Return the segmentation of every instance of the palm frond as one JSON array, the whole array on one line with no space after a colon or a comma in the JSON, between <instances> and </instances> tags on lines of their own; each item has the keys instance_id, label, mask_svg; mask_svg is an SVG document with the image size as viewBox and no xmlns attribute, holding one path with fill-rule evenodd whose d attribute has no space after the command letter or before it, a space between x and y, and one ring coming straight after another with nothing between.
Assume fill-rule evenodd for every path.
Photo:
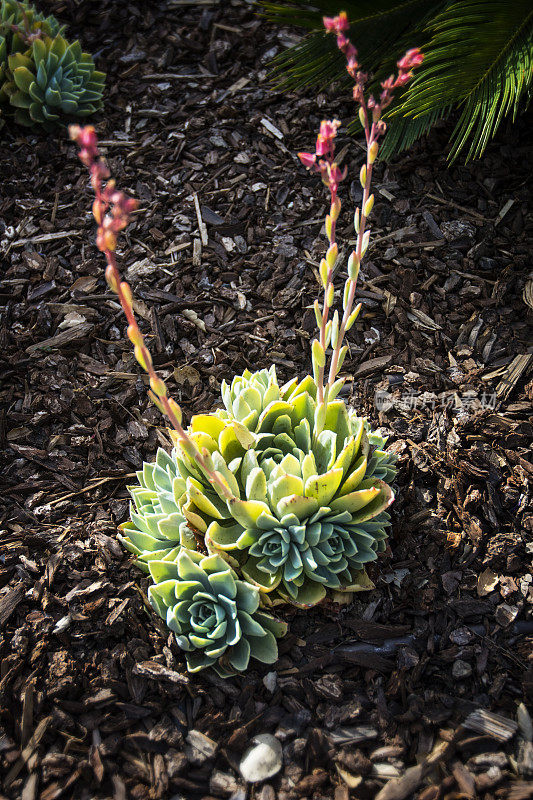
<instances>
[{"instance_id":1,"label":"palm frond","mask_svg":"<svg viewBox=\"0 0 533 800\"><path fill-rule=\"evenodd\" d=\"M323 32L322 16L339 13L339 0L316 0L312 7L297 0L290 0L285 4L275 4L262 0L260 6L264 15L271 21L284 25L299 25L312 30L303 41L274 59L272 77L279 87L292 90L312 85L322 88L335 79L341 78L347 84L344 58L337 50L334 39ZM407 41L412 45L414 36L421 38L425 25L444 4L444 0L380 0L374 3L367 0L349 0L341 4L343 9L347 11L351 24L349 35L358 48L361 63L365 64L365 69L384 76L391 73L397 60L405 50Z\"/></svg>"},{"instance_id":2,"label":"palm frond","mask_svg":"<svg viewBox=\"0 0 533 800\"><path fill-rule=\"evenodd\" d=\"M417 117L431 113L444 112L452 106L460 108L460 116L452 136L452 147L449 157L452 161L468 145L467 158L479 157L505 116L511 113L515 116L521 100L531 86L533 74L533 11L530 0L516 0L512 3L502 0L464 0L450 5L430 24L431 39L426 49L426 61L402 99L402 103L392 111L392 117Z\"/></svg>"},{"instance_id":3,"label":"palm frond","mask_svg":"<svg viewBox=\"0 0 533 800\"><path fill-rule=\"evenodd\" d=\"M404 149L429 130L436 121L454 112L460 115L451 138L450 160L466 149L466 158L479 157L505 117L515 117L520 106L526 104L532 90L533 74L533 10L530 0L419 0L351 0L341 4L351 20L350 37L358 47L361 61L373 74L373 88L394 69L395 62L406 48L420 45L426 57L413 82L386 115L389 130L380 155L385 157ZM294 0L275 4L263 1L264 14L284 24L302 24L309 29L316 28L298 45L277 57L273 72L283 87L292 89L307 85L323 86L337 77L347 81L343 58L336 50L334 40L321 32L321 16L339 13L339 3L328 0L313 0L313 6ZM357 123L352 123L351 130L358 129Z\"/></svg>"}]
</instances>

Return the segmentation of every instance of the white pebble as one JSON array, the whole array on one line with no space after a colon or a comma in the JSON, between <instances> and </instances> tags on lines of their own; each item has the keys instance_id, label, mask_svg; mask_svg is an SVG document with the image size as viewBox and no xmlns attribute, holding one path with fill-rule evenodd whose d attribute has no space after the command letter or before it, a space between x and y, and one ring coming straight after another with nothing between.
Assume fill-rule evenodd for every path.
<instances>
[{"instance_id":1,"label":"white pebble","mask_svg":"<svg viewBox=\"0 0 533 800\"><path fill-rule=\"evenodd\" d=\"M263 781L275 775L280 771L282 764L282 748L280 743L272 734L260 734L253 738L254 745L246 751L241 761L239 768L241 774L245 781L252 783Z\"/></svg>"}]
</instances>

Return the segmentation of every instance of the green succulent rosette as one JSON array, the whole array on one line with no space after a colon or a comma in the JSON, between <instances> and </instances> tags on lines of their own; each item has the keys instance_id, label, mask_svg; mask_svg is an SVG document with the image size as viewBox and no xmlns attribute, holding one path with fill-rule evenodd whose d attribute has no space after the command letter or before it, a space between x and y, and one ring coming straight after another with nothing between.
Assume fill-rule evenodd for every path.
<instances>
[{"instance_id":1,"label":"green succulent rosette","mask_svg":"<svg viewBox=\"0 0 533 800\"><path fill-rule=\"evenodd\" d=\"M277 380L275 367L273 364L268 370L264 369L255 373L245 370L242 376L235 376L230 386L223 380L221 388L221 393L228 419L235 419L250 430L255 430L260 415L272 402L280 400L288 387L279 387Z\"/></svg>"},{"instance_id":2,"label":"green succulent rosette","mask_svg":"<svg viewBox=\"0 0 533 800\"><path fill-rule=\"evenodd\" d=\"M26 38L26 30L31 36L39 33L53 37L63 32L65 26L60 26L57 20L51 15L47 17L37 11L35 7L26 2L20 2L16 0L0 0L0 102L8 102L8 97L2 90L8 65L8 57L15 53L24 53L29 50Z\"/></svg>"},{"instance_id":3,"label":"green succulent rosette","mask_svg":"<svg viewBox=\"0 0 533 800\"><path fill-rule=\"evenodd\" d=\"M384 550L390 518L386 511L394 497L390 486L367 469L375 451L371 448L365 420L349 413L342 400L330 402L318 433L319 411L316 400L316 385L311 377L279 387L273 369L254 374L247 373L222 390L226 410L193 417L189 433L196 443L210 453L212 467L221 473L235 498L228 502L206 478L196 463L177 443L176 455L181 475L186 479L186 498L181 508L191 528L204 538L210 552L218 552L249 581L256 585L270 602L287 602L306 608L325 598L327 590L349 592L371 587L364 566Z\"/></svg>"},{"instance_id":4,"label":"green succulent rosette","mask_svg":"<svg viewBox=\"0 0 533 800\"><path fill-rule=\"evenodd\" d=\"M181 547L195 548L196 544L194 536L181 509L181 504L186 502L186 481L181 477L175 454L168 455L163 449L159 449L154 464L145 463L142 470L136 472L139 485L127 487L134 501L130 506L130 520L120 526L121 533L118 537L125 547L137 557L137 564L143 571L148 572L148 562L153 559L176 558Z\"/></svg>"},{"instance_id":5,"label":"green succulent rosette","mask_svg":"<svg viewBox=\"0 0 533 800\"><path fill-rule=\"evenodd\" d=\"M257 588L240 579L226 561L217 555L204 556L197 552L182 548L177 557L149 561L149 567L154 583L149 589L148 595L151 605L174 633L179 647L184 650L189 672L195 672L211 666L223 677L246 670L251 657L267 664L275 663L278 655L276 638L285 635L286 625L259 609L260 594Z\"/></svg>"},{"instance_id":6,"label":"green succulent rosette","mask_svg":"<svg viewBox=\"0 0 533 800\"><path fill-rule=\"evenodd\" d=\"M280 386L273 368L252 374L247 372L222 388L225 409L192 417L188 432L212 471L216 470L232 496L230 500L209 479L185 444L175 435L172 455L159 451L155 464L146 464L138 474L139 487L129 487L134 501L130 521L122 526L123 543L133 551L145 569L160 561L173 562L183 547L219 555L238 574L260 591L264 604L288 603L307 608L330 596L373 588L364 568L385 549L390 517L386 510L395 498L389 484L395 474L394 457L383 449L386 440L372 431L367 421L348 410L343 400L330 401L322 415L316 399L316 383L309 377Z\"/></svg>"},{"instance_id":7,"label":"green succulent rosette","mask_svg":"<svg viewBox=\"0 0 533 800\"><path fill-rule=\"evenodd\" d=\"M268 369L264 369L255 373L246 370L242 376L236 376L230 386L223 380L221 391L227 418L236 420L255 432L259 416L271 402L287 399L294 391L297 385L299 394L305 389L316 400L316 388L310 376L303 384L298 385L295 379L281 387L277 383L275 365ZM385 451L386 439L376 432L372 431L369 423L365 419L365 430L370 447L366 476L368 478L374 476L389 483L393 482L396 476L395 464L397 460L397 455ZM354 410L348 409L348 413L356 422L358 418Z\"/></svg>"},{"instance_id":8,"label":"green succulent rosette","mask_svg":"<svg viewBox=\"0 0 533 800\"><path fill-rule=\"evenodd\" d=\"M70 44L59 34L53 37L45 36L34 40L29 50L25 52L16 52L8 56L4 79L0 91L14 109L17 123L28 126L40 123L48 130L61 123L64 118L89 116L102 107L102 97L105 77L104 73L97 71L91 56L83 52L78 40Z\"/></svg>"}]
</instances>

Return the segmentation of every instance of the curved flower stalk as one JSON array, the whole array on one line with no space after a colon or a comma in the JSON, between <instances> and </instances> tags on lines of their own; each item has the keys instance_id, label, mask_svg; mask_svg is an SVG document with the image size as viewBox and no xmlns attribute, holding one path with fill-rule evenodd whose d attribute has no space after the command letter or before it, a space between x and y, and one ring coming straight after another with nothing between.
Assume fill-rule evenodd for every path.
<instances>
[{"instance_id":1,"label":"curved flower stalk","mask_svg":"<svg viewBox=\"0 0 533 800\"><path fill-rule=\"evenodd\" d=\"M337 378L347 352L344 337L356 321L361 309L361 303L353 308L360 265L369 245L370 231L366 227L374 205L374 195L370 193L373 166L379 152L379 140L386 130L386 125L381 118L382 112L391 104L394 90L407 84L413 76L412 70L422 63L423 55L418 48L410 49L398 63L398 74L381 83L382 91L378 99L364 96L368 75L361 70L357 58L357 51L346 35L349 25L346 13L342 11L337 17L323 19L326 31L336 34L338 48L346 56L348 73L354 80L353 98L359 106L359 118L365 134L367 157L360 171L360 181L363 191L361 207L356 210L354 224L357 240L356 248L349 257L347 267L348 276L344 286L342 318L336 310L332 319L328 319L334 303L333 277L338 255L338 247L335 240L335 226L341 210L341 202L337 195L338 185L346 175L334 161L335 139L340 124L338 120L322 121L314 153L299 153L300 160L305 167L320 174L323 182L330 192L331 204L325 225L328 249L320 265L320 276L324 292L323 307L315 300L315 313L320 337L313 341L312 350L314 375L317 382L319 403L328 402L328 398L338 390L342 384ZM327 382L324 387L327 348L331 345L332 349Z\"/></svg>"},{"instance_id":2,"label":"curved flower stalk","mask_svg":"<svg viewBox=\"0 0 533 800\"><path fill-rule=\"evenodd\" d=\"M102 98L105 74L96 70L92 57L87 53L83 53L78 40L70 44L59 34L53 39L48 36L34 39L30 52L16 53L8 57L7 79L2 87L2 93L8 97L10 105L16 108L16 122L28 126L39 123L49 130L65 116L84 117L92 114L102 107Z\"/></svg>"},{"instance_id":3,"label":"curved flower stalk","mask_svg":"<svg viewBox=\"0 0 533 800\"><path fill-rule=\"evenodd\" d=\"M104 160L100 157L95 127L71 125L69 129L70 136L80 147L79 158L89 170L95 197L92 209L98 228L96 243L99 250L104 253L107 264L105 275L109 288L116 293L128 323L127 335L134 347L134 355L141 367L148 373L150 380L149 397L170 423L183 448L198 464L211 483L216 484L226 498L233 496L227 484L218 472L211 467L206 458L209 452L201 452L182 426L182 414L179 405L169 396L166 384L157 374L150 354L136 320L133 308L133 297L129 284L121 279L115 256L119 232L128 226L132 213L137 209L138 201L117 190Z\"/></svg>"},{"instance_id":4,"label":"curved flower stalk","mask_svg":"<svg viewBox=\"0 0 533 800\"><path fill-rule=\"evenodd\" d=\"M229 565L218 555L203 556L197 552L182 548L178 557L149 561L149 569L154 582L148 593L150 603L174 633L179 646L185 653L189 672L195 672L211 666L223 677L246 670L251 657L269 665L277 660L278 652L276 639L284 635L287 628L286 624L259 610L260 597L258 589L239 579Z\"/></svg>"}]
</instances>

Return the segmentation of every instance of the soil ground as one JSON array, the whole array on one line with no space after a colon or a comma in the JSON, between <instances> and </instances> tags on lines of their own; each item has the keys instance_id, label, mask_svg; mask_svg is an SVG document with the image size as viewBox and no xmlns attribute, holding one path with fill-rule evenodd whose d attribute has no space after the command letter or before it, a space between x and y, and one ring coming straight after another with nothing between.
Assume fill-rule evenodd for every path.
<instances>
[{"instance_id":1,"label":"soil ground","mask_svg":"<svg viewBox=\"0 0 533 800\"><path fill-rule=\"evenodd\" d=\"M0 773L6 798L222 798L266 800L374 798L532 798L533 759L526 707L533 694L532 634L531 375L532 236L530 115L501 131L480 162L446 168L447 126L376 172L373 240L359 284L365 314L350 336L346 398L386 432L400 459L390 550L371 570L376 588L348 605L292 614L290 634L281 642L279 663L225 682L207 673L187 677L182 654L146 603L147 583L115 539L116 526L128 517L127 483L167 440L163 421L147 401L146 384L125 341L122 312L104 284L102 260L95 247L87 177L64 133L27 132L7 120L1 132L0 175L2 413L0 427L3 461L0 525ZM283 95L268 87L267 62L295 34L266 26L246 3L116 2L41 2L62 19L108 73L106 105L95 124L118 186L140 198L141 208L121 245L120 264L135 290L136 308L158 366L187 415L217 406L222 378L275 363L281 380L310 371L309 349L326 201L320 182L300 167L295 152L311 148L321 117L351 118L349 99L332 92ZM283 745L283 769L266 783L246 787L237 768L244 751L258 733L274 733ZM339 238L348 247L361 150L344 132L339 139L350 178L343 185Z\"/></svg>"}]
</instances>

